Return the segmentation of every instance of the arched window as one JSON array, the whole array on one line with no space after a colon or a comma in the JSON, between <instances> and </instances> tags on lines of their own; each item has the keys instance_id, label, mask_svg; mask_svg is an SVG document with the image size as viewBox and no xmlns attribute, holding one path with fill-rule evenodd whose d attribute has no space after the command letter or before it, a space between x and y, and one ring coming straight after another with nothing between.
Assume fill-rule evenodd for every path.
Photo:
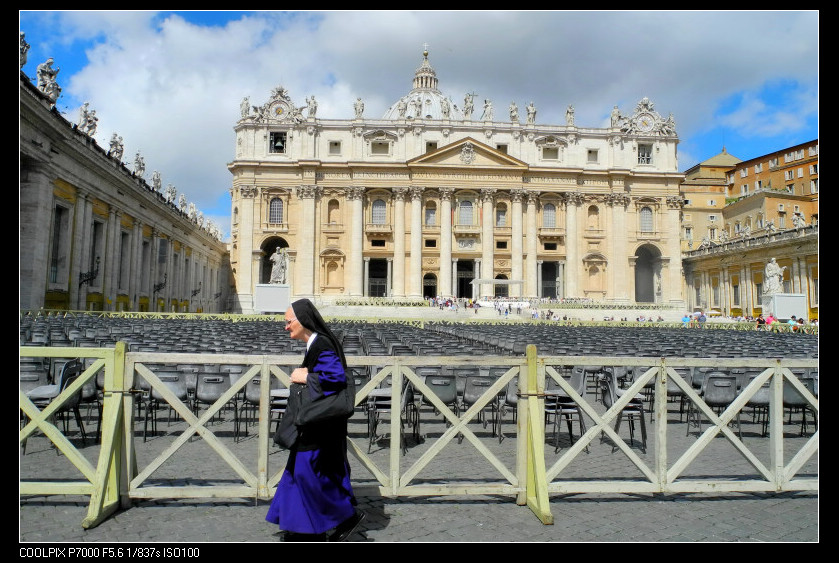
<instances>
[{"instance_id":1,"label":"arched window","mask_svg":"<svg viewBox=\"0 0 839 563\"><path fill-rule=\"evenodd\" d=\"M549 203L543 206L543 228L556 228L556 208L553 204Z\"/></svg>"},{"instance_id":2,"label":"arched window","mask_svg":"<svg viewBox=\"0 0 839 563\"><path fill-rule=\"evenodd\" d=\"M468 200L460 202L459 209L459 225L473 225L473 209L472 202Z\"/></svg>"},{"instance_id":3,"label":"arched window","mask_svg":"<svg viewBox=\"0 0 839 563\"><path fill-rule=\"evenodd\" d=\"M496 207L496 227L505 227L507 222L506 220L507 216L507 208L506 204L502 203Z\"/></svg>"},{"instance_id":4,"label":"arched window","mask_svg":"<svg viewBox=\"0 0 839 563\"><path fill-rule=\"evenodd\" d=\"M427 202L425 210L425 226L436 226L436 202Z\"/></svg>"},{"instance_id":5,"label":"arched window","mask_svg":"<svg viewBox=\"0 0 839 563\"><path fill-rule=\"evenodd\" d=\"M640 232L654 232L653 215L653 210L649 207L643 207L640 211Z\"/></svg>"},{"instance_id":6,"label":"arched window","mask_svg":"<svg viewBox=\"0 0 839 563\"><path fill-rule=\"evenodd\" d=\"M372 215L371 219L373 224L382 225L386 223L386 204L383 199L378 199L373 201L372 206Z\"/></svg>"},{"instance_id":7,"label":"arched window","mask_svg":"<svg viewBox=\"0 0 839 563\"><path fill-rule=\"evenodd\" d=\"M274 224L279 224L283 223L283 203L282 199L278 198L272 198L269 204L269 223Z\"/></svg>"}]
</instances>

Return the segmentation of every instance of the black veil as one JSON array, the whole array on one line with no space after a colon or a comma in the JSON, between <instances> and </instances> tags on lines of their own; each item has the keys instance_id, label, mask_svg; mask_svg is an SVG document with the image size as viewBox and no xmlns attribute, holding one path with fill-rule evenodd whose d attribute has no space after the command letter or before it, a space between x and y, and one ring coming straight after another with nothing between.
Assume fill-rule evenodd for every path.
<instances>
[{"instance_id":1,"label":"black veil","mask_svg":"<svg viewBox=\"0 0 839 563\"><path fill-rule=\"evenodd\" d=\"M318 334L318 337L325 337L331 341L339 357L344 368L346 369L347 364L342 345L340 341L325 322L317 309L311 301L307 299L301 299L292 303L291 306L297 319L303 327Z\"/></svg>"}]
</instances>

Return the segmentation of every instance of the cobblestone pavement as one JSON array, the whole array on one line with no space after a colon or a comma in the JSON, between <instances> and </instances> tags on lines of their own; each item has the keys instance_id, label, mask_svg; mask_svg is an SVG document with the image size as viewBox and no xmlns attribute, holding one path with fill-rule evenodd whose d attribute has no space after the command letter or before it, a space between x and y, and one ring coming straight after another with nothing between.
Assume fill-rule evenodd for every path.
<instances>
[{"instance_id":1,"label":"cobblestone pavement","mask_svg":"<svg viewBox=\"0 0 839 563\"><path fill-rule=\"evenodd\" d=\"M549 501L555 523L546 526L526 507L516 505L513 496L443 496L386 498L372 493L373 475L351 456L354 483L361 508L369 514L360 532L352 536L350 542L643 542L818 542L818 494L813 492L693 494L552 494ZM87 531L80 526L87 513L88 496L21 496L19 541L24 542L178 542L280 542L278 529L264 520L269 501L248 499L139 500ZM189 441L149 477L147 485L237 484L241 481L202 438ZM455 477L482 480L504 481L468 439L450 442L416 480L428 484ZM597 436L557 479L636 478L641 475L626 455L607 439ZM709 476L728 478L754 477L755 471L725 437L719 435L683 475L694 478ZM21 479L78 479L78 474L40 433L29 440L20 461ZM161 409L157 433L142 441L142 423L137 427L136 450L140 469L168 447L185 426ZM232 414L228 411L208 426L235 455L255 466L258 439L254 430L238 441L233 438ZM422 412L421 443L408 438L408 453L401 457L403 473L446 431L440 416L427 407ZM509 419L504 426L508 437L501 442L476 421L468 429L508 468L513 467L516 442ZM668 412L668 458L674 459L696 440L697 432L687 432L676 402ZM352 420L351 440L379 466L385 468L391 452L386 440L369 444L364 418ZM648 443L644 452L637 425L632 440L626 421L618 432L644 463L654 464L655 423L647 419ZM751 414L743 414L743 441L765 465L769 462L768 439L760 435L760 425L751 422ZM548 425L545 456L548 467L572 445L565 427L554 437ZM785 424L785 457L789 459L808 439L798 436L799 424ZM87 458L94 461L100 448L89 441L83 448L72 421L69 435ZM283 465L285 452L270 448L269 475ZM818 478L818 456L807 462L797 474ZM95 427L95 420L86 420L89 427Z\"/></svg>"}]
</instances>

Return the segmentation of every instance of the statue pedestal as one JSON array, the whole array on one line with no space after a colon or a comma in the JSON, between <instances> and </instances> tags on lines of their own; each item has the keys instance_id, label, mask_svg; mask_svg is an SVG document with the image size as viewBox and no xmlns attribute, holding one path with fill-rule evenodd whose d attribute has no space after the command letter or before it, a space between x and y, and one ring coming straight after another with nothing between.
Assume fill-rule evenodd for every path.
<instances>
[{"instance_id":1,"label":"statue pedestal","mask_svg":"<svg viewBox=\"0 0 839 563\"><path fill-rule=\"evenodd\" d=\"M776 293L762 296L762 311L764 316L771 312L777 319L785 321L789 320L793 314L798 318L803 316L805 319L809 318L808 314L806 297L804 294L782 293Z\"/></svg>"},{"instance_id":2,"label":"statue pedestal","mask_svg":"<svg viewBox=\"0 0 839 563\"><path fill-rule=\"evenodd\" d=\"M253 310L257 313L276 313L283 314L290 305L290 286L286 284L259 284L255 285L254 302Z\"/></svg>"}]
</instances>

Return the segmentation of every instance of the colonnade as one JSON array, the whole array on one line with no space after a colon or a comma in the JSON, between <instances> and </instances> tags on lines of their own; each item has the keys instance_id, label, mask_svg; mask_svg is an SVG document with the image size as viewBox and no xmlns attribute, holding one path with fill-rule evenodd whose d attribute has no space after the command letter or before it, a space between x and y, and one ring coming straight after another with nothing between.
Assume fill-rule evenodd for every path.
<instances>
[{"instance_id":1,"label":"colonnade","mask_svg":"<svg viewBox=\"0 0 839 563\"><path fill-rule=\"evenodd\" d=\"M632 198L622 193L614 197L576 192L552 192L516 187L512 189L399 186L389 188L391 221L392 251L388 253L388 286L391 297L422 298L424 273L433 273L437 278L437 296L455 296L457 292L457 262L466 259L474 261L474 278L488 280L502 272L508 280L524 282L518 286L521 297L541 297L541 262L558 262L558 276L564 297L587 297L590 264L597 263L598 274L608 281L597 296L624 302L634 301L634 248L629 249L638 232L626 215ZM319 271L319 200L325 189L318 185L298 185L293 190L300 205L294 219L299 227L289 244L295 270L290 277L293 296L314 296L320 294ZM344 255L344 295L361 297L367 295L370 279L370 258L385 258L378 253L365 255L365 198L368 188L354 186L344 188L346 229L340 250ZM259 278L261 251L245 233L251 232L261 210L255 209L254 201L259 190L256 186L240 187L239 254L241 261L251 257L249 286L253 287ZM663 242L657 246L678 260L678 240L671 244L666 229L678 233L678 209L662 205L656 233L649 233ZM479 205L481 217L468 226L458 224L455 194L468 192ZM670 257L660 259L663 298L681 300L680 274L668 272ZM564 220L547 227L539 226L540 206L547 197L560 210L564 208ZM432 268L423 264L425 238L432 237L428 227L439 228L439 245L425 252L425 257L433 256L439 262ZM587 205L596 205L603 213L605 228L591 229L585 220ZM434 225L426 225L422 219L425 202L433 199L441 211ZM509 204L510 212L501 230L496 223L495 211L499 200ZM493 296L492 283L482 283L475 296ZM511 242L509 248L495 249L495 242L500 235ZM547 250L542 246L541 239L557 242L557 247ZM497 254L510 261L502 267L497 266ZM469 238L480 241L480 247L460 242Z\"/></svg>"},{"instance_id":2,"label":"colonnade","mask_svg":"<svg viewBox=\"0 0 839 563\"><path fill-rule=\"evenodd\" d=\"M200 251L197 246L175 238L158 227L129 216L121 209L103 204L88 192L77 189L73 203L56 197L54 205L66 209L73 219L66 227L67 231L58 233L59 238L65 235L72 244L60 244L49 252L58 254L57 263L67 261L69 268L52 282L47 282L46 290L68 293L68 309L141 310L141 300L147 300L149 310L158 311L157 300L163 300L165 311L180 310L188 303L192 313L206 304L213 312L222 309L217 296L221 289L220 270L222 265L211 260L209 253ZM64 230L61 225L54 225L46 231ZM90 294L98 294L95 299L90 299Z\"/></svg>"}]
</instances>

